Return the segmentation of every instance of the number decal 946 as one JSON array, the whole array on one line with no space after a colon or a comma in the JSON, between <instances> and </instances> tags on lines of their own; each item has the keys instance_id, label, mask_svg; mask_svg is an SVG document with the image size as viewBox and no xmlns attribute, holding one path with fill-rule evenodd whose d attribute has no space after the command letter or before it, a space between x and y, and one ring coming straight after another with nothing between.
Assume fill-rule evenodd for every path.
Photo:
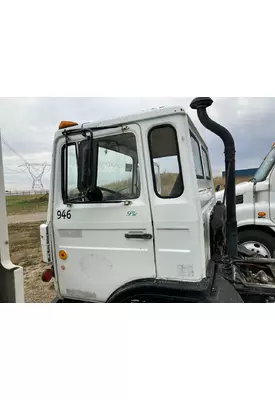
<instances>
[{"instance_id":1,"label":"number decal 946","mask_svg":"<svg viewBox=\"0 0 275 400\"><path fill-rule=\"evenodd\" d=\"M69 209L68 211L64 210L58 210L57 213L57 219L62 219L60 218L67 219L71 219L71 212Z\"/></svg>"}]
</instances>

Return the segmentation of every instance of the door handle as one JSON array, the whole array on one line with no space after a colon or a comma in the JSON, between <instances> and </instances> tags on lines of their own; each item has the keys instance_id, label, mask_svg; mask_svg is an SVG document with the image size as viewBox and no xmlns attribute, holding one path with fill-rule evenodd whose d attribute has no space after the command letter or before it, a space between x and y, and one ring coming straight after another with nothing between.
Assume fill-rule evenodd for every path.
<instances>
[{"instance_id":1,"label":"door handle","mask_svg":"<svg viewBox=\"0 0 275 400\"><path fill-rule=\"evenodd\" d=\"M132 233L126 233L125 236L126 239L138 239L149 240L153 238L154 237L150 234L146 234L142 233L144 234Z\"/></svg>"}]
</instances>

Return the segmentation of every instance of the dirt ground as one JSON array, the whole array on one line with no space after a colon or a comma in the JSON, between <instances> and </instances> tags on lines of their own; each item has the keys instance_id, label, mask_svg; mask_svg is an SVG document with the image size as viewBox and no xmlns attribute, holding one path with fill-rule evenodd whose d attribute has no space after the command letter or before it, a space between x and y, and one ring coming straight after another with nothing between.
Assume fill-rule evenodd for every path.
<instances>
[{"instance_id":1,"label":"dirt ground","mask_svg":"<svg viewBox=\"0 0 275 400\"><path fill-rule=\"evenodd\" d=\"M47 217L47 213L43 212L38 212L40 213L32 213L17 215L12 215L8 216L8 223L11 224L21 223L32 222L36 222L45 221Z\"/></svg>"},{"instance_id":2,"label":"dirt ground","mask_svg":"<svg viewBox=\"0 0 275 400\"><path fill-rule=\"evenodd\" d=\"M41 277L46 265L41 262L42 256L40 245L40 236L39 227L42 222L37 222L19 223L9 224L9 237L11 258L12 262L23 267L24 275L25 302L46 303L51 302L55 295L53 283L43 283Z\"/></svg>"}]
</instances>

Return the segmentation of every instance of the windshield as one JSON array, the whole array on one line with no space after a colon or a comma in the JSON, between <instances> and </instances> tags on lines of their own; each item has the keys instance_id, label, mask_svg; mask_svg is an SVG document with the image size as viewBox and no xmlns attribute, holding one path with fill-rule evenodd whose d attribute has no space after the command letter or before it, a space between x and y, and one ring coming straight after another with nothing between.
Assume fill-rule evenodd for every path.
<instances>
[{"instance_id":1,"label":"windshield","mask_svg":"<svg viewBox=\"0 0 275 400\"><path fill-rule=\"evenodd\" d=\"M261 165L255 174L252 180L255 182L261 182L266 179L271 170L275 164L275 147L274 147L265 158Z\"/></svg>"}]
</instances>

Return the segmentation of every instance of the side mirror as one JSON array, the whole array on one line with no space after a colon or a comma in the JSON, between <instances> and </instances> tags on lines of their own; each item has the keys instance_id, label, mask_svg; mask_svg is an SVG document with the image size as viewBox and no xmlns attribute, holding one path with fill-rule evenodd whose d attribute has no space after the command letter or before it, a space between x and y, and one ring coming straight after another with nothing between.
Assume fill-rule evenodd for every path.
<instances>
[{"instance_id":1,"label":"side mirror","mask_svg":"<svg viewBox=\"0 0 275 400\"><path fill-rule=\"evenodd\" d=\"M82 193L88 190L92 191L96 188L97 172L97 147L94 142L92 135L86 139L80 142L78 149L78 189L80 193Z\"/></svg>"},{"instance_id":2,"label":"side mirror","mask_svg":"<svg viewBox=\"0 0 275 400\"><path fill-rule=\"evenodd\" d=\"M222 185L217 185L215 189L217 193L220 189L222 187L220 186Z\"/></svg>"}]
</instances>

